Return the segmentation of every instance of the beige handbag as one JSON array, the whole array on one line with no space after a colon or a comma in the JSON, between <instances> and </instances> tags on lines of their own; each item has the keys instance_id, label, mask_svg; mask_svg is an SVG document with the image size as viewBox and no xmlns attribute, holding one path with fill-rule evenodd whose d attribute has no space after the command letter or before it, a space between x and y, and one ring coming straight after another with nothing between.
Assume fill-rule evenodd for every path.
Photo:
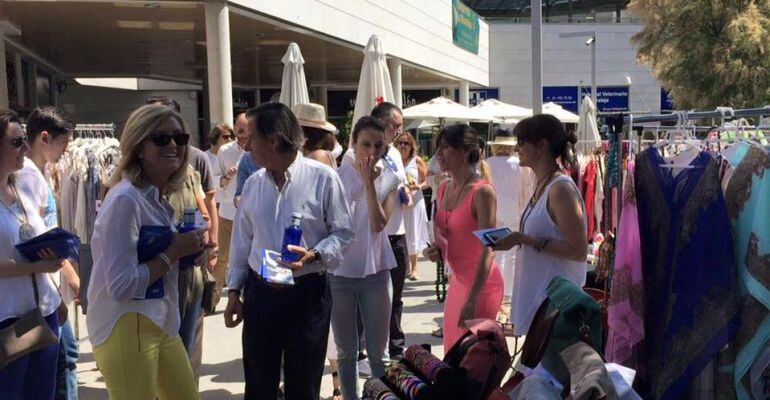
<instances>
[{"instance_id":1,"label":"beige handbag","mask_svg":"<svg viewBox=\"0 0 770 400\"><path fill-rule=\"evenodd\" d=\"M39 294L35 275L31 274L36 307L25 314L10 326L0 330L0 369L2 369L12 362L28 354L59 342L57 336L50 328L42 314L39 305Z\"/></svg>"}]
</instances>

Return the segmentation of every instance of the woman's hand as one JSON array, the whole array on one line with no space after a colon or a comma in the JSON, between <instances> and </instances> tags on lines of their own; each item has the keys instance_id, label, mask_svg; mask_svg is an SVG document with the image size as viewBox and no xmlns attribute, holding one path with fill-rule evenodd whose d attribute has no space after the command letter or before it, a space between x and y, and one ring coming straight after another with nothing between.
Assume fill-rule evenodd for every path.
<instances>
[{"instance_id":1,"label":"woman's hand","mask_svg":"<svg viewBox=\"0 0 770 400\"><path fill-rule=\"evenodd\" d=\"M381 170L380 168L376 166L378 159L372 156L366 156L368 157L363 157L359 160L357 160L356 166L360 173L365 184L371 184L379 177Z\"/></svg>"},{"instance_id":2,"label":"woman's hand","mask_svg":"<svg viewBox=\"0 0 770 400\"><path fill-rule=\"evenodd\" d=\"M65 266L66 259L59 258L56 254L52 249L43 249L38 252L38 256L40 256L41 260L35 263L37 271L35 272L46 273L53 273L58 271Z\"/></svg>"},{"instance_id":3,"label":"woman's hand","mask_svg":"<svg viewBox=\"0 0 770 400\"><path fill-rule=\"evenodd\" d=\"M512 233L495 241L491 248L496 251L505 251L509 250L514 247L522 244L523 235L519 232L512 232Z\"/></svg>"},{"instance_id":4,"label":"woman's hand","mask_svg":"<svg viewBox=\"0 0 770 400\"><path fill-rule=\"evenodd\" d=\"M458 323L458 327L466 327L465 321L473 319L476 317L476 299L472 298L468 298L462 308L460 312Z\"/></svg>"},{"instance_id":5,"label":"woman's hand","mask_svg":"<svg viewBox=\"0 0 770 400\"><path fill-rule=\"evenodd\" d=\"M204 238L205 229L199 229L183 233L174 233L170 246L165 253L173 262L184 256L195 254L204 250L205 239Z\"/></svg>"},{"instance_id":6,"label":"woman's hand","mask_svg":"<svg viewBox=\"0 0 770 400\"><path fill-rule=\"evenodd\" d=\"M437 262L440 261L441 257L441 253L439 247L435 245L432 245L423 250L423 256L433 262Z\"/></svg>"}]
</instances>

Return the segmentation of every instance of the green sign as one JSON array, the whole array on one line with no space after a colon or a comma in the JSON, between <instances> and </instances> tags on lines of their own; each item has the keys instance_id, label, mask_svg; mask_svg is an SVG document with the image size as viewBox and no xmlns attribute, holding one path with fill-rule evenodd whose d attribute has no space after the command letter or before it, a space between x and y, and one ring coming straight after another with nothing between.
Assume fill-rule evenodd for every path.
<instances>
[{"instance_id":1,"label":"green sign","mask_svg":"<svg viewBox=\"0 0 770 400\"><path fill-rule=\"evenodd\" d=\"M452 0L453 9L452 17L453 29L453 40L454 44L475 54L478 54L479 35L480 27L478 14L472 9L466 5L460 0Z\"/></svg>"}]
</instances>

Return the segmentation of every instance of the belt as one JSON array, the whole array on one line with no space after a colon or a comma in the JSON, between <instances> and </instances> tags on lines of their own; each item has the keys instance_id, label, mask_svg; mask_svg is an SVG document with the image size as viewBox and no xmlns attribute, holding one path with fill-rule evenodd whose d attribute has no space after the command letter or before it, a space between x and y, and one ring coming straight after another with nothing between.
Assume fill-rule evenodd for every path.
<instances>
[{"instance_id":1,"label":"belt","mask_svg":"<svg viewBox=\"0 0 770 400\"><path fill-rule=\"evenodd\" d=\"M326 270L320 272L303 275L299 277L294 277L294 284L290 285L270 282L264 278L255 271L250 269L251 272L256 281L266 285L273 289L282 290L286 290L298 287L313 281L326 276Z\"/></svg>"}]
</instances>

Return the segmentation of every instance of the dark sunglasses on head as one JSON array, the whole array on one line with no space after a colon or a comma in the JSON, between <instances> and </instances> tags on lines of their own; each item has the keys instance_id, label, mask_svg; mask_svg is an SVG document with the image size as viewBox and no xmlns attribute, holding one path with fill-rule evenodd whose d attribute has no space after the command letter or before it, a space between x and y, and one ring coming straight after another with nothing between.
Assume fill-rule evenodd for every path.
<instances>
[{"instance_id":1,"label":"dark sunglasses on head","mask_svg":"<svg viewBox=\"0 0 770 400\"><path fill-rule=\"evenodd\" d=\"M10 144L15 148L20 148L25 144L28 142L28 136L26 135L22 135L24 136L19 136L12 139L11 138Z\"/></svg>"},{"instance_id":2,"label":"dark sunglasses on head","mask_svg":"<svg viewBox=\"0 0 770 400\"><path fill-rule=\"evenodd\" d=\"M162 147L169 145L172 140L174 141L177 146L184 146L188 144L190 138L189 134L183 133L176 133L171 135L161 134L153 134L149 135L149 138L155 146Z\"/></svg>"}]
</instances>

